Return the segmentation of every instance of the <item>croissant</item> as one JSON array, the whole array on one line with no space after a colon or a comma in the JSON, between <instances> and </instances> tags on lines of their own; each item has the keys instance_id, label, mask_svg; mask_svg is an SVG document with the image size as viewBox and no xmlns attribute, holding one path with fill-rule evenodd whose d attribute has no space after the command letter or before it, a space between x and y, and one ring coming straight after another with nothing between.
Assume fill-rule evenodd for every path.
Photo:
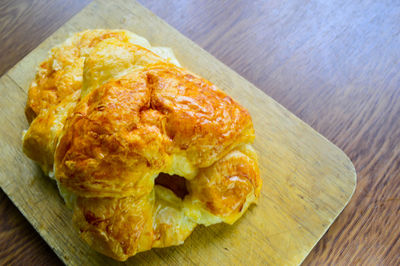
<instances>
[{"instance_id":1,"label":"croissant","mask_svg":"<svg viewBox=\"0 0 400 266\"><path fill-rule=\"evenodd\" d=\"M156 247L165 247L182 244L198 224L209 225L222 222L231 224L241 217L248 207L258 199L262 183L259 172L256 153L251 145L255 136L252 122L249 112L224 92L208 81L181 67L170 48L152 47L146 39L124 30L87 30L76 34L51 50L48 58L41 63L29 89L25 113L30 125L23 137L23 149L25 154L40 165L45 174L56 180L60 192L66 203L73 211L73 223L83 240L99 252L118 260L123 261L139 252Z\"/></svg>"}]
</instances>

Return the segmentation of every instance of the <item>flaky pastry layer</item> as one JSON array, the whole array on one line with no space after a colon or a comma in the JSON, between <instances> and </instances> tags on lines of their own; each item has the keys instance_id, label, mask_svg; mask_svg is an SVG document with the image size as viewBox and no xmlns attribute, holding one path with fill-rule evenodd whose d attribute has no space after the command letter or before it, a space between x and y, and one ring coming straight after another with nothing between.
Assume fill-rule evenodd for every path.
<instances>
[{"instance_id":1,"label":"flaky pastry layer","mask_svg":"<svg viewBox=\"0 0 400 266\"><path fill-rule=\"evenodd\" d=\"M74 35L61 45L52 49L49 58L40 65L35 79L30 86L25 113L31 123L23 138L24 152L41 166L45 173L54 177L67 204L74 210L73 221L81 236L90 246L102 253L122 261L135 254L156 247L163 247L182 244L198 224L210 225L218 222L234 223L259 196L261 185L256 153L250 144L254 141L254 131L250 115L247 110L212 83L181 67L170 49L152 46L144 38L123 30L88 30Z\"/></svg>"}]
</instances>

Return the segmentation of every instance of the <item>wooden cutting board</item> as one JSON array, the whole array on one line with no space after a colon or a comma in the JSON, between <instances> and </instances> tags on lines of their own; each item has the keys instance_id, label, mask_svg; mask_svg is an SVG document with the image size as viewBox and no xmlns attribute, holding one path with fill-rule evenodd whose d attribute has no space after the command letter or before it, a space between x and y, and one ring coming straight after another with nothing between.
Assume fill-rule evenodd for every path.
<instances>
[{"instance_id":1,"label":"wooden cutting board","mask_svg":"<svg viewBox=\"0 0 400 266\"><path fill-rule=\"evenodd\" d=\"M342 151L310 127L247 81L136 2L120 0L116 1L98 0L89 5L40 45L0 79L0 144L2 155L0 162L0 184L3 190L64 262L73 265L101 265L118 263L86 247L72 227L70 211L65 207L54 183L42 174L37 165L24 156L21 149L21 132L28 127L24 114L28 85L35 75L36 67L46 56L51 47L63 41L71 33L86 29L103 28L123 28L144 36L154 45L172 47L182 65L208 79L230 94L249 110L253 118L256 132L255 147L259 153L261 174L264 183L258 206L254 206L233 226L222 224L206 227L200 226L181 246L153 250L139 254L128 260L125 264L186 264L229 265L246 264L250 265L269 264L300 264L346 205L355 189L356 173L352 163Z\"/></svg>"}]
</instances>

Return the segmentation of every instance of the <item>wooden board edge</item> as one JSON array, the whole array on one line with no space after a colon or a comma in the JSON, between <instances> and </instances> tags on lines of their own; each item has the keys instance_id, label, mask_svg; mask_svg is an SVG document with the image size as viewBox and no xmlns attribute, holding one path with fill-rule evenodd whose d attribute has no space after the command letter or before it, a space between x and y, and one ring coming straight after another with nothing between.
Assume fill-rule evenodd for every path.
<instances>
[{"instance_id":1,"label":"wooden board edge","mask_svg":"<svg viewBox=\"0 0 400 266\"><path fill-rule=\"evenodd\" d=\"M0 186L1 190L5 193L12 203L29 223L46 243L57 256L59 258L63 261L64 264L67 264L67 262L62 255L61 252L51 245L45 234L40 229L37 223L33 222L35 221L34 217L29 214L22 205L17 199L18 195L16 196L17 193L11 193L6 183L6 175L7 174L2 171L0 171ZM0 81L7 79L8 79L14 82L15 86L16 86L24 92L23 88L20 87L8 74L9 70L6 73L1 76L0 77ZM36 48L31 51L31 52L35 50ZM18 63L14 65L16 65L20 62L16 62ZM21 148L21 153L22 151L22 146ZM29 52L28 55L30 54Z\"/></svg>"},{"instance_id":2,"label":"wooden board edge","mask_svg":"<svg viewBox=\"0 0 400 266\"><path fill-rule=\"evenodd\" d=\"M24 193L20 190L15 188L11 183L13 182L7 174L7 172L0 168L0 186L1 190L5 193L12 203L29 223L40 236L46 243L50 248L65 265L79 265L68 259L69 254L63 252L63 249L59 249L57 245L54 245L54 240L52 239L52 235L47 232L45 227L42 226L40 222L31 210L28 205L25 205L23 199L25 197ZM21 89L22 93L27 94L7 73L0 77L0 82L7 80L13 82L13 89ZM42 173L43 176L40 178L46 179L45 181L56 190L57 188L55 182L51 180L48 176L46 176ZM22 151L22 146L19 146L22 157L26 155ZM56 192L60 200L62 200L61 196L58 191ZM32 161L36 166L38 169L39 167L36 162ZM4 140L0 139L0 144L2 144Z\"/></svg>"},{"instance_id":3,"label":"wooden board edge","mask_svg":"<svg viewBox=\"0 0 400 266\"><path fill-rule=\"evenodd\" d=\"M62 260L65 265L68 265L69 261L65 260L64 256L62 255L60 250L58 250L50 244L50 243L45 234L43 234L38 226L34 223L31 221L35 219L34 218L30 219L30 217L24 209L23 206L21 206L13 195L7 191L7 187L0 184L0 186L2 190L7 196L11 201L13 204L23 216L35 230L46 243L57 256L58 258Z\"/></svg>"},{"instance_id":4,"label":"wooden board edge","mask_svg":"<svg viewBox=\"0 0 400 266\"><path fill-rule=\"evenodd\" d=\"M354 192L356 188L357 178L356 172L353 164L346 154L338 147L310 126L288 110L283 106L275 101L276 100L270 99L274 102L283 110L287 112L295 119L300 121L306 125L318 135L323 138L341 152L345 158L345 160L349 163L349 167L350 171L348 171L349 175L348 177L349 181L353 180L352 184L353 188L351 193L348 196L347 200L342 209L338 211L335 217L333 218L331 223L327 226L325 231L321 233L321 235L315 243L313 247L317 244L334 222L343 210L347 205L351 199ZM15 199L13 195L10 196L0 183L3 190L11 200L29 222L41 236L49 245L50 247L63 262L67 263L62 254L59 253L49 242L45 236L41 233L40 229L35 226L28 217L27 213L21 207ZM213 57L236 74L240 78L244 80L260 92L265 93L259 89L250 82L246 80L238 73L221 62L211 54L209 55ZM11 77L7 74L11 71L21 62L19 61L3 75L0 78L1 79L6 76L11 79ZM44 40L45 41L53 37L54 32ZM193 43L201 49L205 50L196 44L191 40L185 36L189 41ZM72 19L87 7L85 7L71 18ZM22 60L31 53L37 49L37 47L26 55ZM308 254L303 258L300 264L304 261ZM164 21L164 23L171 27L169 24ZM181 33L175 29L178 33L184 35Z\"/></svg>"},{"instance_id":5,"label":"wooden board edge","mask_svg":"<svg viewBox=\"0 0 400 266\"><path fill-rule=\"evenodd\" d=\"M352 188L352 192L347 196L347 200L343 207L338 211L336 215L332 220L332 221L325 229L321 234L318 239L310 250L311 251L325 234L336 220L341 213L350 201L355 191L356 187L357 180L357 176L355 168L349 157L338 147L333 143L327 139L317 131L310 126L295 115L290 112L295 118L299 120L303 123L307 125L312 130L316 132L319 136L323 138L337 149L341 153L348 165L351 170L352 175L349 179L353 180ZM0 178L0 187L18 209L25 218L46 242L49 246L62 261L66 264L72 262L66 260L60 250L58 250L51 245L48 240L46 235L42 233L40 229L33 223L31 218L29 214L24 210L23 206L20 206L14 195L13 195L7 191L7 187L3 184L2 178ZM12 80L15 82L8 74L8 72L0 77L0 80L7 78ZM308 255L307 253L298 265L301 265ZM287 109L278 103L277 104L282 108L289 112ZM52 36L50 34L49 38ZM255 87L252 83L251 85Z\"/></svg>"},{"instance_id":6,"label":"wooden board edge","mask_svg":"<svg viewBox=\"0 0 400 266\"><path fill-rule=\"evenodd\" d=\"M303 258L299 264L300 265L302 265L304 261L308 256L309 254L315 247L331 227L349 203L353 196L355 192L357 185L357 173L353 163L346 153L344 151L328 140L327 140L341 152L346 161L349 165L351 168L352 175L351 179L353 180L352 188L352 192L347 196L347 200L344 204L342 208L338 210L337 214L333 218L331 222L325 229L318 238L317 240L312 247L307 255ZM326 139L323 135L320 136ZM318 134L320 133L316 131Z\"/></svg>"}]
</instances>

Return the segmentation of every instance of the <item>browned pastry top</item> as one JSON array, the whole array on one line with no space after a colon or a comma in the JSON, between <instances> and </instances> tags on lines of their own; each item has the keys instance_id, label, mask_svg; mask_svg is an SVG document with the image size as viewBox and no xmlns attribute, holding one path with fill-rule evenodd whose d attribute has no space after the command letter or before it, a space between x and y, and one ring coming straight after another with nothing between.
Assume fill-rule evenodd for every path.
<instances>
[{"instance_id":1,"label":"browned pastry top","mask_svg":"<svg viewBox=\"0 0 400 266\"><path fill-rule=\"evenodd\" d=\"M95 249L118 260L124 260L138 252L158 247L181 244L199 223L207 225L219 222L233 223L243 214L250 204L257 200L261 186L256 153L250 144L254 139L254 131L250 115L246 109L210 82L180 67L170 51L152 47L146 40L127 31L89 30L75 35L60 46L53 48L50 58L42 63L29 91L26 113L31 125L24 137L24 150L27 155L38 162L46 173L55 176L66 202L74 209L74 223L84 240ZM160 175L159 182L154 180Z\"/></svg>"}]
</instances>

